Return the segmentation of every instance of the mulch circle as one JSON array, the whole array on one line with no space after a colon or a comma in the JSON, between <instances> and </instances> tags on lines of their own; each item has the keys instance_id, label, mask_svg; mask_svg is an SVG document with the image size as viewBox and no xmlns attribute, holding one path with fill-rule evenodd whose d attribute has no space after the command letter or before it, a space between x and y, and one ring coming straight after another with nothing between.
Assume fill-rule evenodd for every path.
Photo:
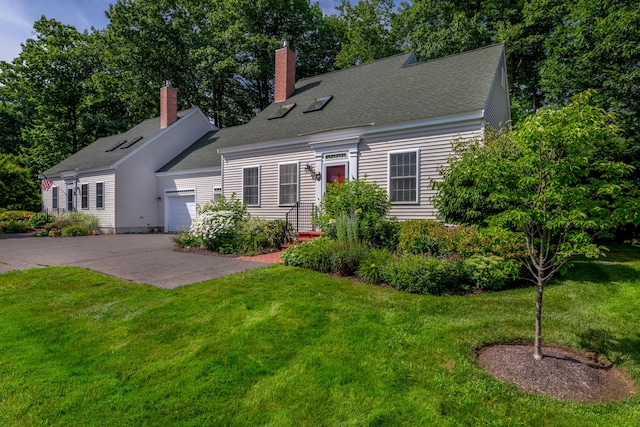
<instances>
[{"instance_id":1,"label":"mulch circle","mask_svg":"<svg viewBox=\"0 0 640 427\"><path fill-rule=\"evenodd\" d=\"M511 345L501 344L484 347L478 351L478 360L488 371L501 380L512 383L525 391L544 394L556 398L585 403L601 403L625 400L635 395L636 387L633 381L613 366L609 366L596 362L584 354L568 349L549 347L542 347L543 359L537 362L533 357L533 345Z\"/></svg>"}]
</instances>

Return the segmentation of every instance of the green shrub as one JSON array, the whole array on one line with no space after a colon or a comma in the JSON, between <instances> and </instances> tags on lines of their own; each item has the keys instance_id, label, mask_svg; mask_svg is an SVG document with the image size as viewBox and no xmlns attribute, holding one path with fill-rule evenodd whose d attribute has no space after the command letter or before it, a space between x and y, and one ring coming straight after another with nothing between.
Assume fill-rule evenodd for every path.
<instances>
[{"instance_id":1,"label":"green shrub","mask_svg":"<svg viewBox=\"0 0 640 427\"><path fill-rule=\"evenodd\" d=\"M66 227L61 230L61 234L63 237L82 236L88 236L91 231L86 227L80 224L74 224Z\"/></svg>"},{"instance_id":2,"label":"green shrub","mask_svg":"<svg viewBox=\"0 0 640 427\"><path fill-rule=\"evenodd\" d=\"M237 228L236 245L236 252L253 254L267 248L279 248L286 239L286 223L282 220L275 220L271 221L258 218L251 217L239 223Z\"/></svg>"},{"instance_id":3,"label":"green shrub","mask_svg":"<svg viewBox=\"0 0 640 427\"><path fill-rule=\"evenodd\" d=\"M248 219L249 215L244 204L238 199L234 193L229 199L222 197L217 201L211 201L196 208L197 215L194 221L192 221L189 233L198 241L200 246L212 251L217 251L223 253L235 253L238 245L239 223L244 220Z\"/></svg>"},{"instance_id":4,"label":"green shrub","mask_svg":"<svg viewBox=\"0 0 640 427\"><path fill-rule=\"evenodd\" d=\"M29 230L30 228L28 221L21 221L11 220L4 222L3 233L23 233Z\"/></svg>"},{"instance_id":5,"label":"green shrub","mask_svg":"<svg viewBox=\"0 0 640 427\"><path fill-rule=\"evenodd\" d=\"M385 248L394 251L398 245L400 230L400 224L396 218L379 217L373 214L362 215L359 226L359 237L372 248Z\"/></svg>"},{"instance_id":6,"label":"green shrub","mask_svg":"<svg viewBox=\"0 0 640 427\"><path fill-rule=\"evenodd\" d=\"M83 212L66 212L57 216L57 221L65 221L72 225L80 225L90 230L90 232L99 228L99 218L95 215Z\"/></svg>"},{"instance_id":7,"label":"green shrub","mask_svg":"<svg viewBox=\"0 0 640 427\"><path fill-rule=\"evenodd\" d=\"M52 216L45 212L36 212L29 220L29 226L33 229L38 229L44 227L47 223L51 221L52 217Z\"/></svg>"},{"instance_id":8,"label":"green shrub","mask_svg":"<svg viewBox=\"0 0 640 427\"><path fill-rule=\"evenodd\" d=\"M354 275L362 260L366 255L369 250L363 243L355 241L342 240L332 241L329 248L330 250L330 260L331 272L344 276L350 276Z\"/></svg>"},{"instance_id":9,"label":"green shrub","mask_svg":"<svg viewBox=\"0 0 640 427\"><path fill-rule=\"evenodd\" d=\"M391 251L387 249L372 249L364 255L356 272L356 276L371 284L379 285L384 283L385 279L383 273L388 263L393 261L394 257Z\"/></svg>"},{"instance_id":10,"label":"green shrub","mask_svg":"<svg viewBox=\"0 0 640 427\"><path fill-rule=\"evenodd\" d=\"M371 216L382 218L387 215L391 207L387 192L375 183L367 182L366 178L361 180L345 180L343 184L336 181L327 185L327 190L318 208L312 212L312 222L330 237L337 238L336 223L341 216L356 217L359 224L365 218Z\"/></svg>"},{"instance_id":11,"label":"green shrub","mask_svg":"<svg viewBox=\"0 0 640 427\"><path fill-rule=\"evenodd\" d=\"M404 254L394 262L389 262L384 268L383 274L388 283L398 290L413 293L439 295L460 289L461 279L460 258L438 258L409 254Z\"/></svg>"},{"instance_id":12,"label":"green shrub","mask_svg":"<svg viewBox=\"0 0 640 427\"><path fill-rule=\"evenodd\" d=\"M287 249L281 256L281 261L288 266L294 266L306 268L326 273L332 270L331 262L332 240L323 236L323 238L317 238L311 241L305 242Z\"/></svg>"},{"instance_id":13,"label":"green shrub","mask_svg":"<svg viewBox=\"0 0 640 427\"><path fill-rule=\"evenodd\" d=\"M16 221L20 222L23 221L27 221L36 214L30 211L20 210L7 210L0 212L0 222Z\"/></svg>"},{"instance_id":14,"label":"green shrub","mask_svg":"<svg viewBox=\"0 0 640 427\"><path fill-rule=\"evenodd\" d=\"M399 251L404 253L438 255L442 252L440 246L446 238L448 231L446 227L442 224L432 220L414 219L400 223L400 229L398 247Z\"/></svg>"},{"instance_id":15,"label":"green shrub","mask_svg":"<svg viewBox=\"0 0 640 427\"><path fill-rule=\"evenodd\" d=\"M175 235L172 238L173 241L178 247L183 248L199 247L201 242L196 237L191 234L187 232L180 232Z\"/></svg>"},{"instance_id":16,"label":"green shrub","mask_svg":"<svg viewBox=\"0 0 640 427\"><path fill-rule=\"evenodd\" d=\"M466 277L468 277L474 288L484 290L497 290L501 289L511 281L519 277L520 265L516 259L506 260L504 258L493 255L482 255L476 254L464 260L462 264L462 269Z\"/></svg>"}]
</instances>

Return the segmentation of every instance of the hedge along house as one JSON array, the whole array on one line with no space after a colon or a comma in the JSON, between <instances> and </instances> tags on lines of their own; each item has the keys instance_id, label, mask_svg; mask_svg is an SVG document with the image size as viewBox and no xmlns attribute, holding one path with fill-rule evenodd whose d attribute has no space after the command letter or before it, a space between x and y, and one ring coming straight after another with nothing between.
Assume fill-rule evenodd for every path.
<instances>
[{"instance_id":1,"label":"hedge along house","mask_svg":"<svg viewBox=\"0 0 640 427\"><path fill-rule=\"evenodd\" d=\"M145 232L165 229L165 193L159 193L156 171L208 132L215 128L198 108L177 112L177 90L168 86L160 90L160 117L145 120L124 133L101 138L41 174L41 179L52 180L52 187L43 192L43 207L50 212L78 211L91 213L99 217L101 231L108 233ZM189 207L195 215L195 199ZM188 228L190 222L183 224Z\"/></svg>"},{"instance_id":2,"label":"hedge along house","mask_svg":"<svg viewBox=\"0 0 640 427\"><path fill-rule=\"evenodd\" d=\"M295 54L286 46L276 52L275 101L248 124L209 135L208 156L218 150L222 179L221 188L225 195L238 194L247 205L251 214L268 219L285 218L308 218L308 211L321 201L329 182L346 178L373 180L388 191L392 204L391 214L402 220L413 218L435 218L435 212L430 200L433 194L430 181L439 177L438 169L452 153L452 142L458 139L482 136L487 127L500 128L510 121L510 112L504 44L500 44L444 58L418 63L413 53L406 53L347 69L295 81ZM310 229L309 221L298 224L299 229ZM188 152L183 154L185 159L190 157Z\"/></svg>"}]
</instances>

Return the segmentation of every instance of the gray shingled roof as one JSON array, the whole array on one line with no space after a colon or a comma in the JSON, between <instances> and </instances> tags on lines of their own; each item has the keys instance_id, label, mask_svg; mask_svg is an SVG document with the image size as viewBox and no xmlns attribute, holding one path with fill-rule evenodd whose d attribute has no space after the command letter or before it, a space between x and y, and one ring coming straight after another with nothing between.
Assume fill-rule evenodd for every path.
<instances>
[{"instance_id":1,"label":"gray shingled roof","mask_svg":"<svg viewBox=\"0 0 640 427\"><path fill-rule=\"evenodd\" d=\"M194 168L220 166L220 159L216 149L291 139L303 135L338 129L346 129L372 124L376 127L479 111L484 109L505 45L499 44L443 58L417 63L413 53L405 53L351 68L299 80L294 94L284 102L271 104L257 116L245 125L223 129L200 140L182 153L179 158L163 167L160 171L178 171ZM334 97L323 110L307 113L303 112L315 99L330 95ZM297 104L285 117L269 120L270 116L284 104Z\"/></svg>"},{"instance_id":2,"label":"gray shingled roof","mask_svg":"<svg viewBox=\"0 0 640 427\"><path fill-rule=\"evenodd\" d=\"M43 175L50 177L56 176L63 172L78 170L92 170L110 167L127 155L138 149L145 143L163 131L160 127L160 118L156 117L144 121L123 133L100 138L91 144L44 172ZM139 137L143 137L129 148L117 148L112 151L106 151L120 142L125 140L131 142ZM194 109L189 109L178 113L179 118L191 113ZM126 142L123 146L127 146Z\"/></svg>"}]
</instances>

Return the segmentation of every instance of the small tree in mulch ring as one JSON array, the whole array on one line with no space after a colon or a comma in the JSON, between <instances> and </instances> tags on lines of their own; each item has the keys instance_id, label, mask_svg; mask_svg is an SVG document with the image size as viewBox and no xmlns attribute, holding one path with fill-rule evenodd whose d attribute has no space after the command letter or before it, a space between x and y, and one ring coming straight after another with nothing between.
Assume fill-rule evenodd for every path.
<instances>
[{"instance_id":1,"label":"small tree in mulch ring","mask_svg":"<svg viewBox=\"0 0 640 427\"><path fill-rule=\"evenodd\" d=\"M595 243L594 238L610 235L619 225L640 222L640 201L638 194L627 177L634 168L615 159L615 155L620 152L624 142L610 114L590 104L591 93L587 92L576 97L568 106L557 110L542 110L525 120L518 129L486 134L484 140L461 144L455 148L458 155L450 160L447 168L442 170L444 181L433 185L440 191L435 200L437 208L445 213L445 220L473 216L464 211L480 205L487 213L483 220L488 224L508 227L521 233L527 245L527 256L521 261L532 276L527 279L536 284L538 289L536 301L534 359L541 360L543 356L541 346L543 288L555 275L568 267L572 256L600 257L608 248ZM487 200L483 205L477 200Z\"/></svg>"}]
</instances>

